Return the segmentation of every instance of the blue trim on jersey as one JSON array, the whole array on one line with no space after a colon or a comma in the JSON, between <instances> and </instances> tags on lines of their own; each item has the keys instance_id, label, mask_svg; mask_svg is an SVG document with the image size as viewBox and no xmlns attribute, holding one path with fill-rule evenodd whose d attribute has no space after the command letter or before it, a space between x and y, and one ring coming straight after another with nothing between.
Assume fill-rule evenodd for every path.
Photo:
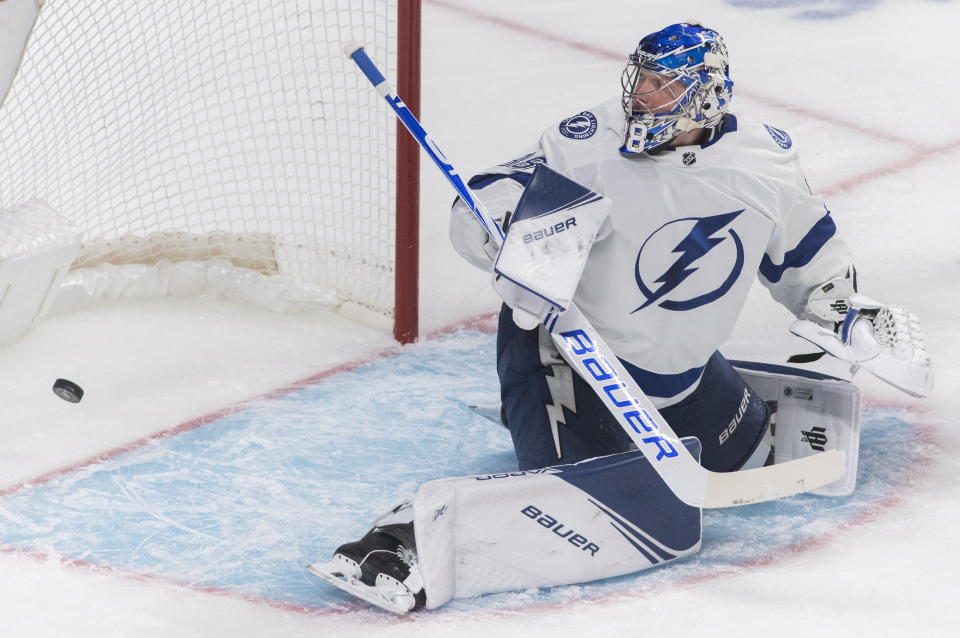
<instances>
[{"instance_id":1,"label":"blue trim on jersey","mask_svg":"<svg viewBox=\"0 0 960 638\"><path fill-rule=\"evenodd\" d=\"M836 226L828 210L825 215L819 219L795 247L785 253L783 263L779 265L775 264L768 254L764 254L759 270L764 277L772 283L778 283L788 268L799 268L808 264L816 255L819 251L836 232Z\"/></svg>"},{"instance_id":2,"label":"blue trim on jersey","mask_svg":"<svg viewBox=\"0 0 960 638\"><path fill-rule=\"evenodd\" d=\"M738 131L738 121L735 115L727 113L722 119L719 125L710 130L710 136L708 140L700 145L700 149L705 149L719 141L725 134ZM669 141L658 146L644 151L649 155L656 155L666 152L676 152L677 148L669 145ZM655 130L650 132L655 134Z\"/></svg>"},{"instance_id":3,"label":"blue trim on jersey","mask_svg":"<svg viewBox=\"0 0 960 638\"><path fill-rule=\"evenodd\" d=\"M723 116L723 117L719 126L715 128L712 138L700 145L702 149L705 149L719 141L725 134L735 132L738 130L738 122L735 115L728 113Z\"/></svg>"},{"instance_id":4,"label":"blue trim on jersey","mask_svg":"<svg viewBox=\"0 0 960 638\"><path fill-rule=\"evenodd\" d=\"M642 369L622 359L620 360L645 394L658 397L673 397L686 390L700 379L706 366L701 366L676 374L659 374Z\"/></svg>"}]
</instances>

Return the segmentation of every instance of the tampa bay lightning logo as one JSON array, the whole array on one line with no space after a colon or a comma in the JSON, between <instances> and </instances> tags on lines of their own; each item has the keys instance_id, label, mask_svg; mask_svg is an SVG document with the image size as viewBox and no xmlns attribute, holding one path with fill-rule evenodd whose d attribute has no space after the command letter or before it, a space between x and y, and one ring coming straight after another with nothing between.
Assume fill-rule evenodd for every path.
<instances>
[{"instance_id":1,"label":"tampa bay lightning logo","mask_svg":"<svg viewBox=\"0 0 960 638\"><path fill-rule=\"evenodd\" d=\"M789 149L792 145L792 138L784 131L768 125L764 124L764 126L775 142L783 149Z\"/></svg>"},{"instance_id":2,"label":"tampa bay lightning logo","mask_svg":"<svg viewBox=\"0 0 960 638\"><path fill-rule=\"evenodd\" d=\"M741 209L733 212L702 218L684 218L666 223L645 240L636 258L635 273L637 284L646 301L632 312L637 312L654 304L671 311L687 311L709 304L726 294L737 280L743 268L745 255L742 241L733 228L726 228L745 210ZM719 279L714 271L718 266L712 263L710 269L692 280L690 285L677 290L687 279L699 271L701 267L692 265L730 238L733 250L727 249L721 259L731 264L729 272L720 282L706 283L712 287L709 291L701 293L703 282L712 278ZM667 252L678 255L671 265L664 270L661 266L651 273L651 264L664 264L663 254ZM663 272L648 284L643 274L650 276L655 272ZM684 237L669 250L679 234L685 232ZM672 296L674 292L683 296L679 299ZM720 273L726 272L726 268L721 268Z\"/></svg>"},{"instance_id":3,"label":"tampa bay lightning logo","mask_svg":"<svg viewBox=\"0 0 960 638\"><path fill-rule=\"evenodd\" d=\"M592 137L598 129L598 122L596 116L592 113L588 111L584 111L568 118L562 121L559 125L559 130L562 135L568 138L575 139L586 139Z\"/></svg>"}]
</instances>

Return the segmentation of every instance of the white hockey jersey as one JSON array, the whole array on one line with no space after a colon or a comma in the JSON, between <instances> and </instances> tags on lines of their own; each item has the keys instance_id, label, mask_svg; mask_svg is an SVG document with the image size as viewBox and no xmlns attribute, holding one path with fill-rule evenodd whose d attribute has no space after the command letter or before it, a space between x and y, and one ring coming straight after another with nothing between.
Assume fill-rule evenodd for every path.
<instances>
[{"instance_id":1,"label":"white hockey jersey","mask_svg":"<svg viewBox=\"0 0 960 638\"><path fill-rule=\"evenodd\" d=\"M728 115L705 143L626 158L619 153L625 118L617 98L563 120L543 133L538 144L516 159L490 169L470 180L471 187L496 218L512 211L533 168L540 162L614 201L610 215L612 232L592 247L574 301L659 407L674 403L695 389L707 360L730 335L756 274L776 299L799 317L814 286L847 273L852 260L824 203L810 192L790 136L779 129ZM484 250L484 237L466 206L457 200L451 220L451 239L459 252L476 265L489 270L492 262Z\"/></svg>"}]
</instances>

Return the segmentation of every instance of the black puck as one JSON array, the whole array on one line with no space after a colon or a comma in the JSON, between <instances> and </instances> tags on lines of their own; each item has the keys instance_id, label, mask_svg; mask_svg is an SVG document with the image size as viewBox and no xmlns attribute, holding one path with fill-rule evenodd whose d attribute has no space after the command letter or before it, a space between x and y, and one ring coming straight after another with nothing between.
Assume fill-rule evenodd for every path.
<instances>
[{"instance_id":1,"label":"black puck","mask_svg":"<svg viewBox=\"0 0 960 638\"><path fill-rule=\"evenodd\" d=\"M53 391L59 398L72 403L79 403L85 393L82 388L74 382L62 378L56 380L52 387Z\"/></svg>"}]
</instances>

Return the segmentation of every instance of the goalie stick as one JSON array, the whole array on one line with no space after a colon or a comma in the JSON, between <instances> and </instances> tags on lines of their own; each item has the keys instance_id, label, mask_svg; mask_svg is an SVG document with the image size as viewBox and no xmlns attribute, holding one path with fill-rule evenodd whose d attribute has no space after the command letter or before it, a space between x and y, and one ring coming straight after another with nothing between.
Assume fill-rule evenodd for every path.
<instances>
[{"instance_id":1,"label":"goalie stick","mask_svg":"<svg viewBox=\"0 0 960 638\"><path fill-rule=\"evenodd\" d=\"M817 488L838 479L844 473L845 459L842 451L832 450L788 462L750 470L725 473L712 472L703 468L687 450L648 397L644 394L613 352L575 305L571 303L566 310L548 317L546 323L558 349L567 361L593 389L667 485L681 501L696 507L713 508L736 506L780 498ZM343 51L356 64L447 179L497 245L503 244L505 234L496 221L467 186L458 173L365 51L361 43L353 41L344 44Z\"/></svg>"}]
</instances>

